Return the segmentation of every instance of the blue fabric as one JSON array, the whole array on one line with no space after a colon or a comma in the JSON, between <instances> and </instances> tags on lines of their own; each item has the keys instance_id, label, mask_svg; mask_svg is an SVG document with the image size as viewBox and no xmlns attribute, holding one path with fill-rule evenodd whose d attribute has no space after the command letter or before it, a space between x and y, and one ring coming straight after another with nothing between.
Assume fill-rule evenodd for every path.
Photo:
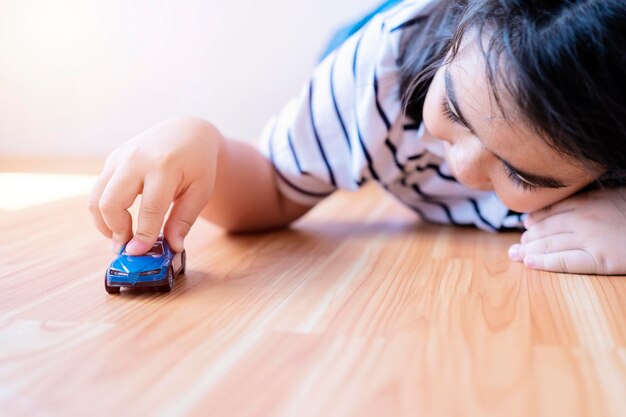
<instances>
[{"instance_id":1,"label":"blue fabric","mask_svg":"<svg viewBox=\"0 0 626 417\"><path fill-rule=\"evenodd\" d=\"M362 28L366 24L377 14L401 2L403 0L386 0L374 9L358 20L347 25L336 31L332 36L320 58L321 60L334 51L338 47L348 38Z\"/></svg>"}]
</instances>

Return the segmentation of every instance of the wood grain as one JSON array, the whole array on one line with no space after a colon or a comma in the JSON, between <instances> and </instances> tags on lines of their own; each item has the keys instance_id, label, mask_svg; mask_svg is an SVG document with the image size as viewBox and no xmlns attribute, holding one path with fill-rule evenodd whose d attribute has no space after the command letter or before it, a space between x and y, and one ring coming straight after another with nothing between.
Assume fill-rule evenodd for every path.
<instances>
[{"instance_id":1,"label":"wood grain","mask_svg":"<svg viewBox=\"0 0 626 417\"><path fill-rule=\"evenodd\" d=\"M112 258L109 242L98 234L85 207L86 195L14 210L0 210L0 416L342 416L624 416L626 412L626 278L570 275L532 271L508 261L505 249L519 238L519 233L491 234L475 230L427 225L374 186L355 194L338 193L320 205L291 229L267 234L231 236L200 220L186 241L188 266L169 295L151 291L123 291L118 297L105 294L102 274ZM29 165L24 161L4 166L26 171ZM42 169L38 172L60 172L57 168ZM92 163L86 173L98 172Z\"/></svg>"}]
</instances>

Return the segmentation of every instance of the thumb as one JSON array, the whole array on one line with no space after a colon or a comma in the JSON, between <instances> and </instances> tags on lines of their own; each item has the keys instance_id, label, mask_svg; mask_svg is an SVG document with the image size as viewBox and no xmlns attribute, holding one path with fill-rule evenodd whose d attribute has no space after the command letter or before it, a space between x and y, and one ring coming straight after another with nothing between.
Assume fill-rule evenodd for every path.
<instances>
[{"instance_id":1,"label":"thumb","mask_svg":"<svg viewBox=\"0 0 626 417\"><path fill-rule=\"evenodd\" d=\"M164 227L164 235L171 247L176 252L181 252L184 248L184 240L198 216L208 201L209 197L209 193L198 189L201 187L189 187L184 194L174 201L169 215Z\"/></svg>"}]
</instances>

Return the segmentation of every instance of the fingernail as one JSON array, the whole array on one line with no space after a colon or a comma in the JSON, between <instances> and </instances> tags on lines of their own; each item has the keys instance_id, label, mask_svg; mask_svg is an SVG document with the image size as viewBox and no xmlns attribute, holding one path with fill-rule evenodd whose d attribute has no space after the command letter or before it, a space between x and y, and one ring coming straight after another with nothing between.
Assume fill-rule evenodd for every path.
<instances>
[{"instance_id":1,"label":"fingernail","mask_svg":"<svg viewBox=\"0 0 626 417\"><path fill-rule=\"evenodd\" d=\"M508 253L509 257L513 260L516 261L520 261L522 260L521 253L521 245L519 244L514 244L509 248Z\"/></svg>"},{"instance_id":2,"label":"fingernail","mask_svg":"<svg viewBox=\"0 0 626 417\"><path fill-rule=\"evenodd\" d=\"M117 242L113 241L111 247L112 252L116 254L119 250L119 244Z\"/></svg>"},{"instance_id":3,"label":"fingernail","mask_svg":"<svg viewBox=\"0 0 626 417\"><path fill-rule=\"evenodd\" d=\"M126 247L126 251L130 254L137 254L144 253L146 252L148 248L148 244L137 239L133 238L127 245Z\"/></svg>"},{"instance_id":4,"label":"fingernail","mask_svg":"<svg viewBox=\"0 0 626 417\"><path fill-rule=\"evenodd\" d=\"M537 266L537 259L531 256L526 256L524 259L524 265L530 268L536 268Z\"/></svg>"}]
</instances>

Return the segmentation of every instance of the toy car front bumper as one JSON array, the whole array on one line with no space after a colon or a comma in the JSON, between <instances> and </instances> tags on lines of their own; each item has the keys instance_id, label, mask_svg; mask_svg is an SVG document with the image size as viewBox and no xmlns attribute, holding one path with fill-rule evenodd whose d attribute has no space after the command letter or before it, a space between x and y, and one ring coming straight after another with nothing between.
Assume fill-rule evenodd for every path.
<instances>
[{"instance_id":1,"label":"toy car front bumper","mask_svg":"<svg viewBox=\"0 0 626 417\"><path fill-rule=\"evenodd\" d=\"M111 287L149 287L167 285L168 283L167 278L162 279L158 280L144 281L138 281L134 282L118 280L113 280L113 281L109 278L107 278L107 284Z\"/></svg>"}]
</instances>

